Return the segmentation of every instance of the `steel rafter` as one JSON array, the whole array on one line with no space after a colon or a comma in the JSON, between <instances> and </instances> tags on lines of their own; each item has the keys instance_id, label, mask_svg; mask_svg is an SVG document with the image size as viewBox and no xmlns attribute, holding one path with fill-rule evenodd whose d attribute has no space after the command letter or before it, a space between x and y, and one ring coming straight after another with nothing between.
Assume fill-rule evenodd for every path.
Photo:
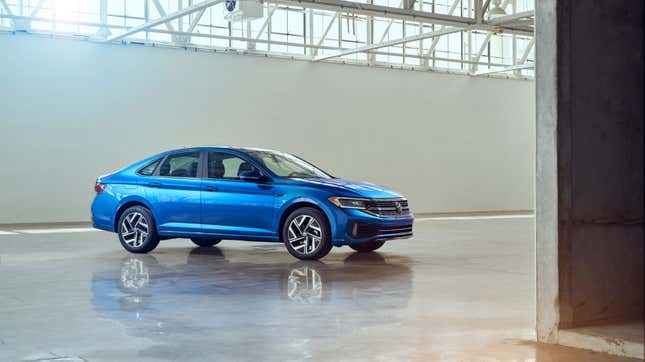
<instances>
[{"instance_id":1,"label":"steel rafter","mask_svg":"<svg viewBox=\"0 0 645 362\"><path fill-rule=\"evenodd\" d=\"M273 3L323 10L344 12L353 14L386 18L416 22L461 27L468 27L478 23L475 19L466 17L434 13L416 10L362 3L344 0L274 0ZM508 24L490 24L483 20L479 25L479 29L484 30L493 30L527 36L533 36L533 30L522 25Z\"/></svg>"},{"instance_id":2,"label":"steel rafter","mask_svg":"<svg viewBox=\"0 0 645 362\"><path fill-rule=\"evenodd\" d=\"M103 41L105 42L110 42L124 38L128 36L162 24L165 24L171 21L215 5L224 1L225 0L207 0L202 2L201 2L180 10L146 23L139 26L134 27L123 33L109 37Z\"/></svg>"},{"instance_id":3,"label":"steel rafter","mask_svg":"<svg viewBox=\"0 0 645 362\"><path fill-rule=\"evenodd\" d=\"M518 77L523 77L519 70L529 68L534 61L528 62L533 46L533 11L516 12L514 5L512 14L490 19L487 14L495 0L475 0L471 2L453 0L448 3L447 13L429 12L426 3L417 2L418 6L406 7L412 1L404 0L396 7L342 0L273 0L265 3L265 16L252 27L248 21L244 26L229 24L227 34L221 20L214 20L211 8L226 0L179 0L176 10L164 9L160 0L146 0L145 23L132 27L107 23L107 0L92 0L100 3L99 24L62 17L47 18L51 12L52 1L35 0L22 7L14 0L0 0L0 18L10 19L9 28L3 26L0 30L32 32L31 24L40 24L35 31L58 33L55 24L70 24L98 29L95 34L88 34L87 40L101 42L112 42L126 39L137 43L196 48L234 50L280 57L284 56L317 62L365 52L368 60L345 58L341 61L380 66L389 64L418 69L435 69L433 62L430 67L427 60L441 61L440 69L459 72L466 67L471 75L491 74L511 70ZM272 25L273 14L279 10L282 19L283 12L298 12L302 14L304 34L302 40L272 39L273 34L290 37L288 33L274 32ZM441 36L459 32L468 33L467 51L456 57L450 53L443 57L434 56L438 47L444 52L454 52L453 46L438 45ZM479 64L491 39L501 33L513 35L513 56L509 57L496 50L486 62ZM348 16L359 20L367 29L366 35L345 37L344 25L339 19ZM399 38L385 41L395 22L413 26L412 35L409 26L404 28ZM532 37L520 54L516 54L516 37ZM470 38L474 31L487 35L481 44L474 44ZM338 27L338 36L334 35L334 44L323 45L334 27ZM150 40L148 33L167 34L169 40ZM461 3L465 8L464 16L455 15ZM477 71L479 65L496 68L491 71ZM147 8L159 14L157 18L150 19ZM383 33L373 34L377 20ZM52 23L51 30L43 30L43 22ZM196 38L218 39L218 42L203 42ZM302 47L300 54L295 54L291 47ZM268 44L256 50L255 43ZM444 64L461 62L461 67ZM405 51L410 47L416 47L416 52ZM502 7L506 8L510 1L504 0ZM230 40L224 45L220 39ZM271 44L282 47L271 49ZM210 10L210 19L204 15ZM44 12L46 17L36 17ZM402 57L391 61L391 57ZM424 39L432 40L425 44ZM355 47L348 46L352 42Z\"/></svg>"},{"instance_id":4,"label":"steel rafter","mask_svg":"<svg viewBox=\"0 0 645 362\"><path fill-rule=\"evenodd\" d=\"M437 31L411 36L389 41L383 42L378 44L368 45L344 51L334 54L317 57L312 60L315 62L362 52L364 52L381 48L393 46L409 42L417 41L429 38L437 37L443 35L465 31L470 30L475 27L474 25L466 29L453 27L439 30Z\"/></svg>"},{"instance_id":5,"label":"steel rafter","mask_svg":"<svg viewBox=\"0 0 645 362\"><path fill-rule=\"evenodd\" d=\"M534 69L536 65L532 64L520 64L516 65L503 68L476 72L474 75L478 76L491 74L504 72L511 71L518 71L524 69Z\"/></svg>"}]
</instances>

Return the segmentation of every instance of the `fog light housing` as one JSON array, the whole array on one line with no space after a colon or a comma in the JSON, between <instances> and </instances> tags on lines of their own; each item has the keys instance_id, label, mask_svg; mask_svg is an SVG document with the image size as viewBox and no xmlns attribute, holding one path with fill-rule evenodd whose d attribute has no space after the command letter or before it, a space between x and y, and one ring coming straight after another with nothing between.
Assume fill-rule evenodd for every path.
<instances>
[{"instance_id":1,"label":"fog light housing","mask_svg":"<svg viewBox=\"0 0 645 362\"><path fill-rule=\"evenodd\" d=\"M351 237L358 239L370 237L374 236L378 234L378 228L374 225L369 224L360 222L355 222L350 225L348 232Z\"/></svg>"}]
</instances>

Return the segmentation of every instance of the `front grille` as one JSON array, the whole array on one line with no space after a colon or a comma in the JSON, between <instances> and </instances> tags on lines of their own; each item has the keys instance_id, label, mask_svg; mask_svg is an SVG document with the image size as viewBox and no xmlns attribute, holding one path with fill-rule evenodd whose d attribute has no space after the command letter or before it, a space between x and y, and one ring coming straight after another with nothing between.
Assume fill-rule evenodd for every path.
<instances>
[{"instance_id":1,"label":"front grille","mask_svg":"<svg viewBox=\"0 0 645 362\"><path fill-rule=\"evenodd\" d=\"M359 222L357 222L352 224L349 231L350 235L354 238L364 238L376 236L383 236L385 239L388 236L397 236L401 234L405 234L403 236L412 234L412 224L407 225L395 226L380 226Z\"/></svg>"},{"instance_id":2,"label":"front grille","mask_svg":"<svg viewBox=\"0 0 645 362\"><path fill-rule=\"evenodd\" d=\"M366 211L374 215L381 217L397 217L410 215L410 209L409 211L408 201L404 199L383 199L379 200L370 200L367 205Z\"/></svg>"}]
</instances>

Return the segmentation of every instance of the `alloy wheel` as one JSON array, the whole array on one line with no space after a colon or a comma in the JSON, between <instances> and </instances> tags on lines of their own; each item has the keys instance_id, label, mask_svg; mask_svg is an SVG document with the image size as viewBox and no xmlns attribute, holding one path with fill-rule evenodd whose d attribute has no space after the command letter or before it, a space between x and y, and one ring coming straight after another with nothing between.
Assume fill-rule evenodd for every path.
<instances>
[{"instance_id":1,"label":"alloy wheel","mask_svg":"<svg viewBox=\"0 0 645 362\"><path fill-rule=\"evenodd\" d=\"M288 229L288 242L295 251L303 255L307 255L316 251L322 240L322 230L320 224L313 216L307 215L299 215L290 222Z\"/></svg>"},{"instance_id":2,"label":"alloy wheel","mask_svg":"<svg viewBox=\"0 0 645 362\"><path fill-rule=\"evenodd\" d=\"M140 247L146 240L149 233L148 224L143 214L136 212L131 212L123 220L121 226L121 235L125 243L132 247Z\"/></svg>"}]
</instances>

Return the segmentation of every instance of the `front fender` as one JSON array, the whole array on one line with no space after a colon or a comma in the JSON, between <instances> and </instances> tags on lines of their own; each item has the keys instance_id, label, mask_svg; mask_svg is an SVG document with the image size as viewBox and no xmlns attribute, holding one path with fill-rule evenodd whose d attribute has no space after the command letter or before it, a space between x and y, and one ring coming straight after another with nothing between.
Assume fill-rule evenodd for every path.
<instances>
[{"instance_id":1,"label":"front fender","mask_svg":"<svg viewBox=\"0 0 645 362\"><path fill-rule=\"evenodd\" d=\"M337 222L336 216L334 212L329 205L327 205L316 198L299 196L285 201L280 205L278 212L278 216L276 219L275 230L277 230L278 237L281 237L280 232L281 234L280 225L282 220L287 216L285 212L288 212L291 207L297 204L307 204L314 205L323 211L329 222L331 230L332 240L333 241L336 234Z\"/></svg>"}]
</instances>

